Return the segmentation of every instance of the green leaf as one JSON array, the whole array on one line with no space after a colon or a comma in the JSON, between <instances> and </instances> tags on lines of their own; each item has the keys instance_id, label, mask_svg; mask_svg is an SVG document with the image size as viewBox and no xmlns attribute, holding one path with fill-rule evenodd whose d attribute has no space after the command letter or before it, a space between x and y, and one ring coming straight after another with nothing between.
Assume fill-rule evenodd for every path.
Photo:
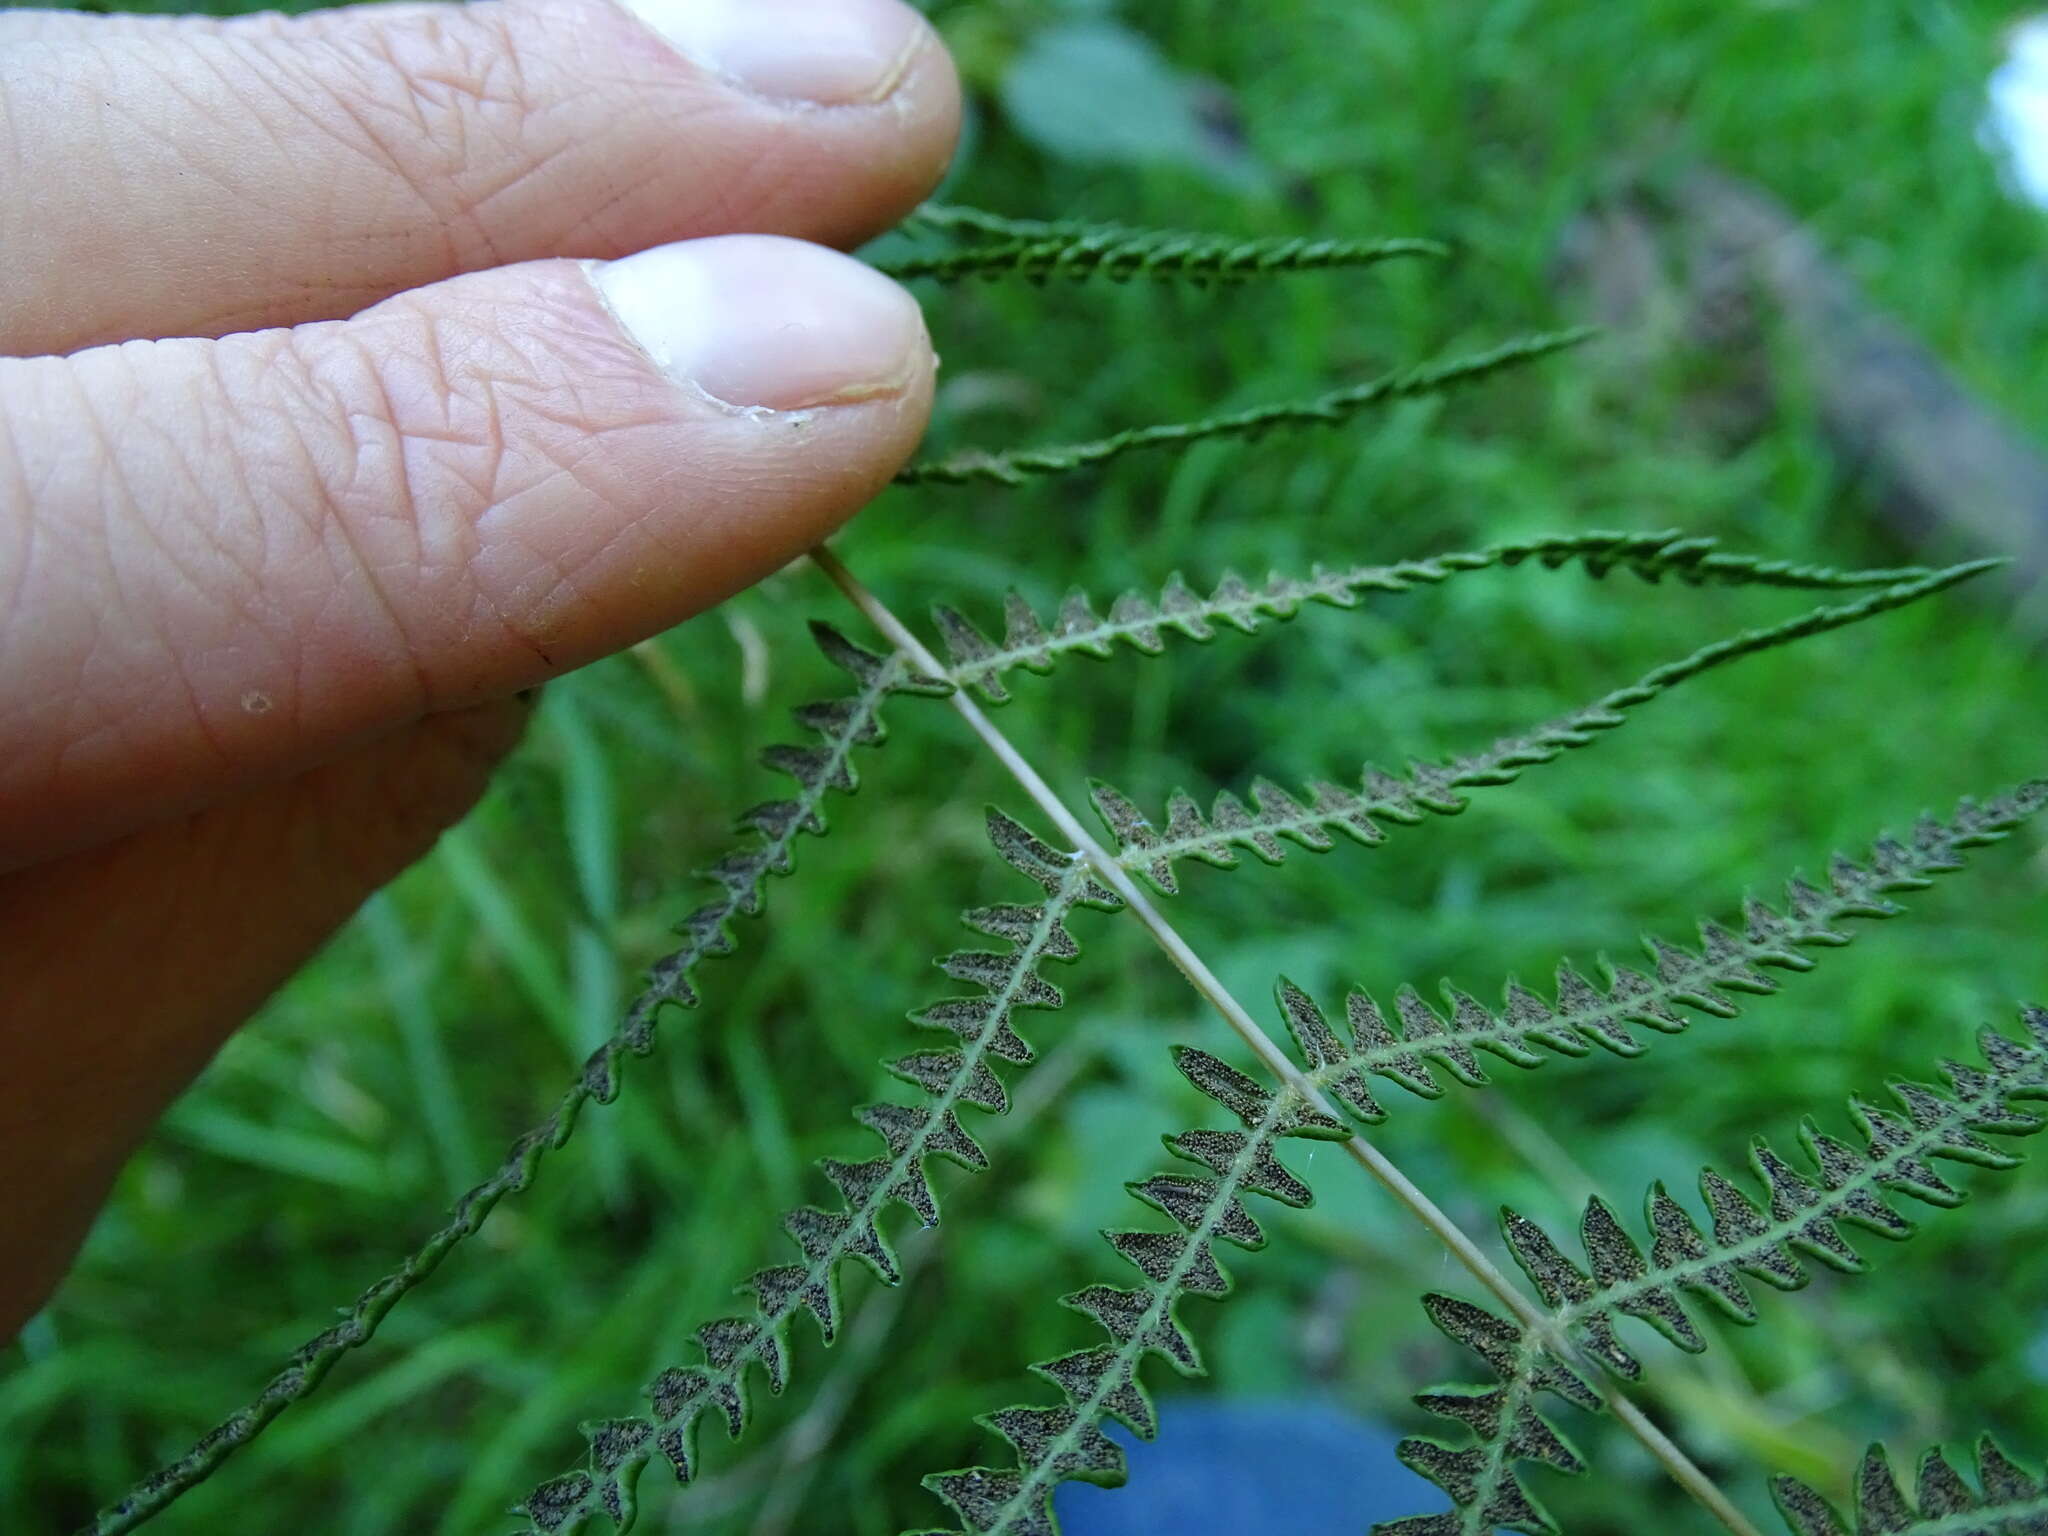
<instances>
[{"instance_id":1,"label":"green leaf","mask_svg":"<svg viewBox=\"0 0 2048 1536\"><path fill-rule=\"evenodd\" d=\"M1049 155L1083 164L1175 164L1199 170L1232 185L1255 184L1260 178L1249 160L1214 137L1201 118L1194 88L1147 38L1110 20L1087 20L1056 25L1039 32L1009 67L1001 88L1002 105L1016 131Z\"/></svg>"}]
</instances>

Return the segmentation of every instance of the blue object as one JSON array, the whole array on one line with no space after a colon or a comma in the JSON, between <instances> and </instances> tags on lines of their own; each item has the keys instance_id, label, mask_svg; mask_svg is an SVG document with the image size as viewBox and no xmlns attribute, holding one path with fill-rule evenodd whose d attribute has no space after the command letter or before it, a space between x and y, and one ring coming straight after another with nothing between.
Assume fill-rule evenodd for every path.
<instances>
[{"instance_id":1,"label":"blue object","mask_svg":"<svg viewBox=\"0 0 2048 1536\"><path fill-rule=\"evenodd\" d=\"M1183 1400L1162 1406L1160 1434L1148 1444L1113 1424L1108 1432L1126 1450L1130 1468L1127 1486L1112 1491L1081 1483L1065 1483L1055 1493L1054 1508L1065 1536L1290 1536L1310 1532L1362 1536L1373 1522L1443 1510L1449 1503L1442 1491L1402 1465L1394 1454L1399 1435L1325 1402Z\"/></svg>"}]
</instances>

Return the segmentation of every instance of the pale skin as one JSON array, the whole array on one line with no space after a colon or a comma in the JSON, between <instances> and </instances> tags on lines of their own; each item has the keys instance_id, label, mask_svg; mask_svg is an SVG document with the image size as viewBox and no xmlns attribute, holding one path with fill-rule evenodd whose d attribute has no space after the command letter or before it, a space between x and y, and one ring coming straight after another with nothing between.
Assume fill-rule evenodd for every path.
<instances>
[{"instance_id":1,"label":"pale skin","mask_svg":"<svg viewBox=\"0 0 2048 1536\"><path fill-rule=\"evenodd\" d=\"M362 903L467 810L519 736L533 688L713 605L812 546L879 490L915 447L929 408L934 362L916 306L898 289L834 252L889 226L933 187L953 152L959 85L939 40L896 0L487 0L467 7L405 4L232 21L0 11L0 1065L0 1339L49 1298L126 1157L222 1043Z\"/></svg>"}]
</instances>

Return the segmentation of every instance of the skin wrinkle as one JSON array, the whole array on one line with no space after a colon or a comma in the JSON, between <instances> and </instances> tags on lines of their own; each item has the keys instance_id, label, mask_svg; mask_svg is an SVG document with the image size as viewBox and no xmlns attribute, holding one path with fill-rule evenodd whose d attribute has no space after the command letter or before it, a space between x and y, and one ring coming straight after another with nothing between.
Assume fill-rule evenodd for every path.
<instances>
[{"instance_id":1,"label":"skin wrinkle","mask_svg":"<svg viewBox=\"0 0 2048 1536\"><path fill-rule=\"evenodd\" d=\"M610 181L603 202L577 216L571 227L563 232L562 249L584 251L603 260L631 251L631 240L624 232L632 227L631 218L621 219L619 232L607 230L605 226L614 214L625 208L641 192L636 178L622 177Z\"/></svg>"},{"instance_id":2,"label":"skin wrinkle","mask_svg":"<svg viewBox=\"0 0 2048 1536\"><path fill-rule=\"evenodd\" d=\"M178 60L178 68L166 68L155 49L124 48L124 60L132 60L135 70L147 76L152 87L165 91L203 121L219 116L224 101L240 107L251 80L237 77L222 67L221 50L200 46ZM125 95L107 101L105 106L133 126L134 135L173 155L183 170L204 176L216 190L230 197L246 196L246 189L218 166L218 146L189 145L175 135L166 138L153 118L160 105L149 102L149 90L136 90L132 101ZM247 126L263 134L280 157L291 153L291 147L279 138L265 113L238 113L253 120ZM197 70L217 89L212 94L200 90L192 77ZM104 72L115 81L128 71L117 63ZM122 157L116 153L103 153L101 159L116 160ZM255 83L268 85L264 77L257 75ZM213 152L202 158L202 148Z\"/></svg>"},{"instance_id":3,"label":"skin wrinkle","mask_svg":"<svg viewBox=\"0 0 2048 1536\"><path fill-rule=\"evenodd\" d=\"M395 166L414 184L424 202L436 177L445 178L454 191L454 206L442 216L451 227L457 219L469 229L482 259L464 263L470 267L502 265L506 257L480 214L477 200L464 184L469 173L504 152L516 163L527 157L523 147L532 102L515 96L495 99L489 85L500 61L517 51L510 31L484 11L475 13L484 46L465 49L456 60L421 72L409 66L399 51L405 24L373 36L368 51L371 64L363 93L369 112L397 110L417 135L412 141L446 148L441 162L417 178L407 175L400 152L392 151ZM493 107L503 108L504 129L484 134L485 154L472 148L472 127L486 127ZM388 78L402 85L402 101L394 104L376 82ZM444 47L450 34L443 28L437 34ZM428 84L444 87L438 94L424 89Z\"/></svg>"},{"instance_id":4,"label":"skin wrinkle","mask_svg":"<svg viewBox=\"0 0 2048 1536\"><path fill-rule=\"evenodd\" d=\"M358 111L348 91L335 88L319 66L345 54L332 46L307 59L302 45L277 46L278 33L249 38L233 31L219 38L220 48L199 47L191 51L219 80L228 99L239 108L235 117L267 140L281 164L296 164L308 158L305 144L284 130L294 123L311 129L320 140L341 147L354 161L369 166L389 188L402 193L402 209L394 216L401 231L433 231L447 255L448 270L461 270L460 255L442 209L430 190L440 167L423 167L423 175L409 175L404 154L391 146ZM412 142L434 145L434 125L422 122L408 137ZM383 286L365 284L356 291L373 302L389 291ZM303 224L305 209L289 205L276 210L280 216ZM219 103L187 97L194 109L216 116ZM324 100L356 128L352 134L319 106ZM222 189L237 197L245 195L241 185L221 182ZM335 291L336 284L316 285L299 282L299 286ZM272 309L265 303L251 317L260 318ZM237 66L232 73L222 67L223 57ZM221 318L240 317L243 311L233 309ZM252 93L258 89L267 94L260 101ZM331 213L322 222L335 223Z\"/></svg>"},{"instance_id":5,"label":"skin wrinkle","mask_svg":"<svg viewBox=\"0 0 2048 1536\"><path fill-rule=\"evenodd\" d=\"M399 422L410 479L416 488L424 470L454 474L473 486L488 481L478 512L462 520L461 558L450 562L464 572L461 586L472 608L497 631L531 652L552 670L555 663L544 634L552 625L524 622L499 590L500 583L482 578L476 558L485 546L492 550L494 564L504 564L514 550L500 521L516 528L519 520L508 517L508 504L517 497L546 492L554 466L537 474L509 450L513 440L551 442L549 435L507 430L504 401L509 394L518 398L520 417L560 422L570 443L582 443L598 414L578 399L576 411L561 419L528 397L528 392L549 401L566 388L581 389L573 372L563 378L519 377L507 359L527 360L526 349L484 346L464 349L485 354L456 367L446 361L447 325L422 317L421 332L434 338L431 353L437 371L430 396L443 402L442 421L451 423L462 407L482 411L481 430L473 434L442 427L418 433L406 417L418 414L398 404L388 380L383 380L390 417ZM449 436L488 448L489 457L480 475L464 462L433 451L430 444ZM606 499L602 489L586 485L591 500ZM548 563L536 553L531 567L546 568ZM415 511L414 527L424 529L423 515ZM541 359L558 366L560 361L542 352ZM517 590L526 591L531 578L520 580ZM423 544L418 565L427 566ZM551 582L551 590L562 582L558 574Z\"/></svg>"},{"instance_id":6,"label":"skin wrinkle","mask_svg":"<svg viewBox=\"0 0 2048 1536\"><path fill-rule=\"evenodd\" d=\"M99 633L105 610L100 604L87 604L83 611L88 630L85 644L79 651L69 689L51 690L44 696L71 716L98 703L82 683L100 643ZM52 758L46 769L46 784L55 784L62 769L65 743L74 732L61 726L53 734L48 731L50 708L40 700L28 699L13 706L10 712L23 719L23 724L7 733L7 739L36 743L40 734L50 734ZM41 504L43 489L29 479L19 438L14 433L13 412L0 412L8 436L9 462L22 493L24 514L19 520L29 539L34 539L39 521L29 509ZM31 363L10 370L17 377L45 378L60 370ZM86 730L87 734L113 729L114 721L103 711ZM25 614L27 609L10 604L7 615ZM47 471L53 480L58 470L51 462ZM46 537L60 538L59 531L52 529Z\"/></svg>"},{"instance_id":7,"label":"skin wrinkle","mask_svg":"<svg viewBox=\"0 0 2048 1536\"><path fill-rule=\"evenodd\" d=\"M404 153L394 149L345 89L340 89L316 72L309 81L316 89L303 98L293 94L290 99L297 114L337 142L351 149L366 163L389 176L421 210L424 226L440 231L449 270L470 270L473 266L457 235L457 225L469 223L456 208L445 206L436 193L437 178L443 168L424 165L410 169ZM356 133L346 133L315 106L322 99L332 105ZM432 131L423 127L407 138L416 143L434 144Z\"/></svg>"},{"instance_id":8,"label":"skin wrinkle","mask_svg":"<svg viewBox=\"0 0 2048 1536\"><path fill-rule=\"evenodd\" d=\"M0 134L9 152L10 185L19 186L28 185L29 167L21 125L14 112L12 92L0 88Z\"/></svg>"},{"instance_id":9,"label":"skin wrinkle","mask_svg":"<svg viewBox=\"0 0 2048 1536\"><path fill-rule=\"evenodd\" d=\"M271 589L268 573L295 565L295 551L280 559L275 551L277 520L262 516L236 517L235 510L255 511L266 504L251 476L254 460L239 445L281 441L262 418L241 409L237 393L219 370L222 354L210 349L201 354L205 367L199 386L192 391L199 459L233 481L232 489L218 488L189 458L177 434L166 427L154 435L178 465L191 489L191 506L232 510L212 527L193 519L185 520L204 541L207 552L235 575L235 581L219 581L209 572L202 586L209 595L225 598L241 617L232 624L232 639L212 643L187 657L181 647L179 661L204 729L203 691L192 675L222 655L235 667L239 652L276 628L260 601ZM286 429L282 441L293 441L289 422L280 411ZM272 646L271 663L289 665ZM253 534L253 541L234 536L243 529ZM231 703L224 697L217 702L225 710ZM274 690L261 690L276 703ZM202 583L187 573L196 588Z\"/></svg>"},{"instance_id":10,"label":"skin wrinkle","mask_svg":"<svg viewBox=\"0 0 2048 1536\"><path fill-rule=\"evenodd\" d=\"M375 427L390 438L385 456L394 469L388 496L372 498L381 507L389 509L389 520L410 534L410 552L417 570L426 570L424 539L408 433L387 381L373 354L358 346L353 360L375 394L367 407L347 410L348 432L344 434L356 451L357 480L360 476L362 428ZM414 694L411 713L424 715L431 706L433 689L426 665L383 578L382 569L356 538L351 513L330 500L327 506L327 527L349 556L353 573L366 585L410 672ZM419 327L428 339L429 365L439 369L441 352L431 323Z\"/></svg>"},{"instance_id":11,"label":"skin wrinkle","mask_svg":"<svg viewBox=\"0 0 2048 1536\"><path fill-rule=\"evenodd\" d=\"M483 214L498 192L543 172L579 147L567 139L533 148L527 142L554 115L532 91L515 33L499 12L477 10L464 13L466 35L460 53L451 60L453 31L434 23L424 39L405 22L373 34L367 43L336 47L333 52L348 62L358 101L346 89L330 89L329 94L379 149L386 163L450 236L458 225L469 230L473 243L467 257L457 252L457 270L500 265L507 258ZM379 112L397 112L407 131L393 141L370 120ZM501 160L510 162L493 185L478 189L467 184L478 170ZM404 145L429 145L441 151L434 163L410 167ZM409 45L423 42L424 65L414 60ZM444 183L452 190L450 198L437 198L434 189ZM521 226L526 238L538 237L531 223ZM497 90L494 83L509 75L509 90Z\"/></svg>"},{"instance_id":12,"label":"skin wrinkle","mask_svg":"<svg viewBox=\"0 0 2048 1536\"><path fill-rule=\"evenodd\" d=\"M466 218L477 231L479 239L489 244L489 214L498 203L515 200L534 185L559 174L558 168L575 154L579 146L562 144L529 155L530 163L513 167L490 185L465 194ZM524 220L529 234L539 234L538 221ZM544 209L556 200L544 196L539 202ZM550 246L560 246L561 240L549 240Z\"/></svg>"},{"instance_id":13,"label":"skin wrinkle","mask_svg":"<svg viewBox=\"0 0 2048 1536\"><path fill-rule=\"evenodd\" d=\"M260 402L251 400L244 410L236 410L235 395L215 367L211 381L225 403L232 424L207 451L208 460L223 463L225 473L232 477L240 499L229 504L253 510L264 504L251 477L251 465L247 457L232 450L242 432L248 442L264 442L268 437L261 418L251 414ZM266 589L265 573L279 564L270 554L269 519L254 520L259 544L253 559L241 558L234 540L222 539L216 542L225 560L239 571L245 592L258 593ZM196 487L195 505L217 504L221 498L211 498ZM198 408L202 416L210 415L202 398ZM251 614L250 621L260 623L260 615ZM218 354L211 354L210 360L218 362ZM283 412L272 413L282 419Z\"/></svg>"},{"instance_id":14,"label":"skin wrinkle","mask_svg":"<svg viewBox=\"0 0 2048 1536\"><path fill-rule=\"evenodd\" d=\"M266 633L266 612L251 604L268 590L265 573L279 563L265 556L275 524L269 518L236 514L261 508L265 502L250 477L254 460L243 449L247 444L276 441L259 420L251 433L249 420L237 406L237 394L219 370L224 355L213 349L198 349L199 368L190 391L191 416L182 422L197 427L188 436L196 446L196 459L169 424L141 414L130 419L129 429L147 434L161 449L156 455L144 449L143 462L153 464L166 454L182 473L190 491L189 505L213 513L213 523L173 512L160 522L145 519L139 506L131 506L131 516L150 534L156 550L187 582L190 597L203 607L214 608L224 599L240 616L229 622L236 642ZM175 648L195 717L210 739L214 738L205 703L205 693L193 676L193 667L210 656L239 650L237 643L209 643L204 653L190 656L166 634L165 649ZM194 558L181 558L186 531L195 537L200 547ZM231 492L200 467L215 466L235 483ZM157 603L165 627L174 626L173 603ZM216 562L237 579L224 582L210 564ZM255 534L253 546L238 534L245 530ZM215 739L225 757L230 749Z\"/></svg>"},{"instance_id":15,"label":"skin wrinkle","mask_svg":"<svg viewBox=\"0 0 2048 1536\"><path fill-rule=\"evenodd\" d=\"M12 413L0 409L0 470L12 484L16 503L0 517L0 538L12 542L11 557L4 566L13 573L0 602L0 624L7 616L25 611L23 595L32 585L32 572L38 549L36 508L39 499L28 477ZM4 631L0 631L0 656L7 654ZM0 93L0 105L4 105L4 93Z\"/></svg>"},{"instance_id":16,"label":"skin wrinkle","mask_svg":"<svg viewBox=\"0 0 2048 1536\"><path fill-rule=\"evenodd\" d=\"M299 472L295 479L311 489L309 497L286 499L305 513L296 525L304 534L307 548L321 553L330 578L319 586L321 622L285 626L293 678L289 701L291 723L300 735L306 735L314 718L305 706L318 690L314 675L320 636L336 629L355 635L362 630L363 611L348 598L365 585L392 641L390 654L410 664L416 692L416 713L425 710L426 684L396 611L374 567L358 543L341 499L357 487L364 474L362 440L355 423L374 412L355 408L336 390L329 388L301 354L305 333L282 333L278 359L290 367L265 372L286 372L297 387L297 399L279 407L280 439L296 450ZM306 429L346 424L330 438L347 457L339 475L321 469L320 457ZM409 489L400 477L396 488L400 520L410 527ZM276 567L287 578L305 562L298 554ZM267 527L258 502L250 503L252 514Z\"/></svg>"},{"instance_id":17,"label":"skin wrinkle","mask_svg":"<svg viewBox=\"0 0 2048 1536\"><path fill-rule=\"evenodd\" d=\"M560 627L561 616L573 607L594 605L590 592L578 578L580 573L612 556L628 535L646 538L647 526L657 515L650 510L622 525L607 545L565 559L535 557L533 569L546 572L552 579L548 587L521 605L530 607L536 618L525 629L511 624L501 612L497 616L510 632L518 635L552 666L546 649L553 631ZM554 479L565 479L591 498L602 499L604 491L580 472L579 464L605 457L602 440L588 438L570 441L574 461L553 460L551 472L528 488L533 495L547 499ZM531 590L531 577L521 587Z\"/></svg>"},{"instance_id":18,"label":"skin wrinkle","mask_svg":"<svg viewBox=\"0 0 2048 1536\"><path fill-rule=\"evenodd\" d=\"M153 47L123 47L119 59L134 58L155 88L164 90L201 120L220 117L223 99L241 106L251 86L268 87L268 75L244 71L239 79L222 69L219 50L202 43L179 56L179 68L159 68L159 54ZM164 135L152 117L161 109L153 104L130 109L128 92L108 92L103 108L131 124L131 135L150 144L152 154L169 153L182 175L191 174L204 178L222 197L239 201L258 194L232 174L238 163L222 168L178 135ZM220 307L202 309L196 328L222 334L262 320L263 305L251 306L239 297L240 284L222 283L213 288L226 302ZM279 160L288 163L297 158L297 149L278 134L274 115L257 110L236 113L241 127L264 137ZM116 151L110 142L92 158L97 162L118 168L129 164L131 156ZM191 77L196 68L220 88L213 96L196 91ZM150 328L144 322L115 320L111 328L125 334L146 333ZM118 80L127 71L116 61L103 70L110 80ZM298 211L287 206L269 210L280 219L296 218ZM149 90L132 91L135 102L149 104ZM163 168L151 167L149 175L160 178ZM60 53L56 61L60 67L67 62Z\"/></svg>"},{"instance_id":19,"label":"skin wrinkle","mask_svg":"<svg viewBox=\"0 0 2048 1536\"><path fill-rule=\"evenodd\" d=\"M186 584L186 595L203 599L208 589L148 518L118 445L118 434L102 413L100 392L84 387L85 381L67 372L77 409L102 448L95 461L99 475L87 498L97 514L102 563L114 586L112 610L128 618L140 616L149 627L159 670L167 669L184 692L188 712L218 768L227 772L232 760L207 719L177 645L167 630L168 615L164 604L137 600L137 589L130 586L124 554L131 540L127 529L150 545L142 565L153 575L167 568ZM140 393L130 360L156 351L156 343L130 342L102 354L107 371L127 385L118 403L127 407ZM97 691L89 661L99 653L97 645L88 655L80 690L88 698ZM131 732L116 726L117 737L127 744ZM61 781L61 762L50 778L53 786ZM117 657L117 667L126 672L130 659ZM95 637L106 634L95 615ZM149 593L151 580L145 580L141 592Z\"/></svg>"}]
</instances>

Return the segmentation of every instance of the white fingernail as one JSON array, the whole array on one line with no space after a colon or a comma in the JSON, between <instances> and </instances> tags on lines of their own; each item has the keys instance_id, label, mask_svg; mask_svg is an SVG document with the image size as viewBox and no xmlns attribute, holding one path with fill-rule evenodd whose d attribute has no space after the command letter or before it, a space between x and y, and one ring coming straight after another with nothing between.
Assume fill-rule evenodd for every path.
<instances>
[{"instance_id":1,"label":"white fingernail","mask_svg":"<svg viewBox=\"0 0 2048 1536\"><path fill-rule=\"evenodd\" d=\"M931 356L920 310L906 291L864 264L826 248L774 236L734 235L664 245L619 260L585 264L595 285L628 333L671 377L722 404L740 409L800 410L884 397L902 391Z\"/></svg>"},{"instance_id":2,"label":"white fingernail","mask_svg":"<svg viewBox=\"0 0 2048 1536\"><path fill-rule=\"evenodd\" d=\"M930 31L922 17L900 0L619 0L623 5L692 61L754 95L773 100L835 106L880 102L893 93Z\"/></svg>"}]
</instances>

